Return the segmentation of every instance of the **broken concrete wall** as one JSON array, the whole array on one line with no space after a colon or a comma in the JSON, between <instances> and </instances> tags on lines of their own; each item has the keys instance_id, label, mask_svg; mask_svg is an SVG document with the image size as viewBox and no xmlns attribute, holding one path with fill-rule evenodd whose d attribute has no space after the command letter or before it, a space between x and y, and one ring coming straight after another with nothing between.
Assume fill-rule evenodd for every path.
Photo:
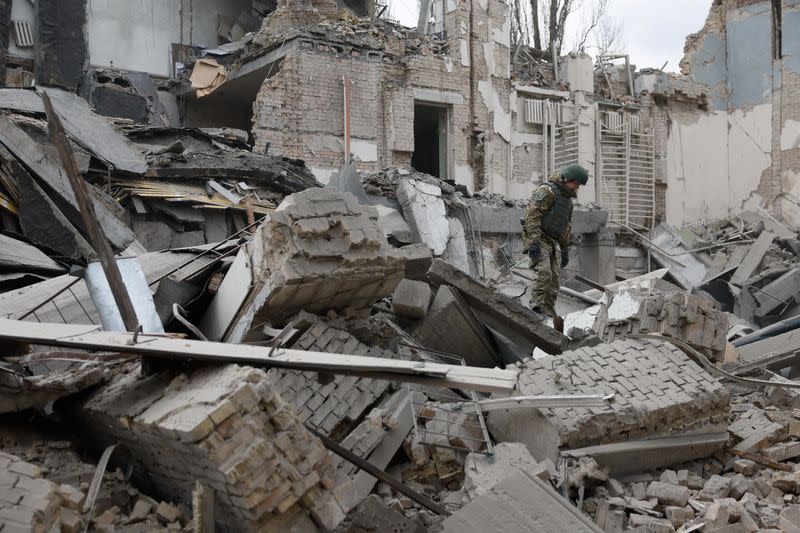
<instances>
[{"instance_id":1,"label":"broken concrete wall","mask_svg":"<svg viewBox=\"0 0 800 533\"><path fill-rule=\"evenodd\" d=\"M577 350L528 362L523 368L519 382L519 395L552 394L615 394L614 402L603 408L569 408L506 410L490 412L488 419L489 429L498 440L525 443L535 459L557 461L560 451L600 444L660 436L718 431L726 426L729 409L729 393L718 381L692 361L682 352L667 342L620 340L612 343Z\"/></svg>"},{"instance_id":2,"label":"broken concrete wall","mask_svg":"<svg viewBox=\"0 0 800 533\"><path fill-rule=\"evenodd\" d=\"M294 527L315 531L314 522L321 528L333 529L345 516L329 489L333 488L333 472L328 453L320 441L305 429L292 406L284 401L269 382L264 371L232 365L195 370L175 377L167 372L141 378L138 365L90 396L81 407L81 418L87 425L88 433L103 443L121 442L131 451L136 463L135 475L145 484L152 483L156 491L190 505L196 480L214 490L216 527L231 531L267 531L290 530Z\"/></svg>"},{"instance_id":3,"label":"broken concrete wall","mask_svg":"<svg viewBox=\"0 0 800 533\"><path fill-rule=\"evenodd\" d=\"M254 237L254 250L251 258L255 287L240 314L229 337L230 342L239 342L252 328L268 322L278 326L301 310L321 314L330 310L363 309L383 297L390 295L403 277L405 261L394 253L376 223L377 211L361 206L352 194L317 188L288 196L275 212L269 215Z\"/></svg>"},{"instance_id":4,"label":"broken concrete wall","mask_svg":"<svg viewBox=\"0 0 800 533\"><path fill-rule=\"evenodd\" d=\"M606 343L634 334L656 333L678 339L707 354L716 360L722 361L726 346L726 337L728 330L728 320L725 313L714 308L714 301L701 296L680 292L653 291L633 288L620 290L608 295L608 303L603 303L594 328Z\"/></svg>"},{"instance_id":5,"label":"broken concrete wall","mask_svg":"<svg viewBox=\"0 0 800 533\"><path fill-rule=\"evenodd\" d=\"M682 71L708 91L708 109L704 111L671 95L667 104L669 125L666 212L668 222L678 225L708 217L722 217L762 203L795 228L800 228L800 187L800 121L796 115L800 80L799 69L800 42L789 23L800 21L800 9L793 0L749 2L726 0L713 5L703 30L687 38L686 55L681 63Z\"/></svg>"}]
</instances>

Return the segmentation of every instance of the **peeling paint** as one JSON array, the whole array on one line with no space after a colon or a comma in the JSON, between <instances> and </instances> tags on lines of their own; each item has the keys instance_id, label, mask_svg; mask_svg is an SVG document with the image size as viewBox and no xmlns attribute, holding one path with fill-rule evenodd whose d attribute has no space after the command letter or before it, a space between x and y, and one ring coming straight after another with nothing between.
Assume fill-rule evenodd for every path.
<instances>
[{"instance_id":1,"label":"peeling paint","mask_svg":"<svg viewBox=\"0 0 800 533\"><path fill-rule=\"evenodd\" d=\"M455 176L454 176L456 183L462 185L467 186L470 191L474 190L473 189L474 183L474 175L472 167L468 165L464 164L464 165L456 163L454 170Z\"/></svg>"},{"instance_id":2,"label":"peeling paint","mask_svg":"<svg viewBox=\"0 0 800 533\"><path fill-rule=\"evenodd\" d=\"M378 148L376 144L365 140L351 139L351 154L363 162L377 162L378 158Z\"/></svg>"},{"instance_id":3,"label":"peeling paint","mask_svg":"<svg viewBox=\"0 0 800 533\"><path fill-rule=\"evenodd\" d=\"M739 108L764 102L771 93L772 87L772 37L771 14L760 14L746 17L740 20L729 20L726 26L728 81L730 92L730 105Z\"/></svg>"},{"instance_id":4,"label":"peeling paint","mask_svg":"<svg viewBox=\"0 0 800 533\"><path fill-rule=\"evenodd\" d=\"M792 120L787 120L782 129L781 136L781 150L788 150L796 148L800 148L800 121Z\"/></svg>"},{"instance_id":5,"label":"peeling paint","mask_svg":"<svg viewBox=\"0 0 800 533\"><path fill-rule=\"evenodd\" d=\"M447 13L451 13L457 9L457 4L456 0L447 0L447 6L446 11Z\"/></svg>"},{"instance_id":6,"label":"peeling paint","mask_svg":"<svg viewBox=\"0 0 800 533\"><path fill-rule=\"evenodd\" d=\"M469 45L467 39L459 39L459 48L461 59L461 64L465 67L469 67L470 65Z\"/></svg>"},{"instance_id":7,"label":"peeling paint","mask_svg":"<svg viewBox=\"0 0 800 533\"><path fill-rule=\"evenodd\" d=\"M784 68L790 69L796 73L800 74L800 31L797 30L800 28L800 2L796 8L785 10L783 14L783 29L782 36L783 64Z\"/></svg>"},{"instance_id":8,"label":"peeling paint","mask_svg":"<svg viewBox=\"0 0 800 533\"><path fill-rule=\"evenodd\" d=\"M327 185L330 181L331 176L337 171L330 168L324 168L309 166L309 169L317 180L323 185Z\"/></svg>"},{"instance_id":9,"label":"peeling paint","mask_svg":"<svg viewBox=\"0 0 800 533\"><path fill-rule=\"evenodd\" d=\"M506 47L511 47L510 38L510 17L505 15L503 25L499 28L496 27L492 29L493 36L493 40L497 43ZM506 9L506 15L508 10Z\"/></svg>"},{"instance_id":10,"label":"peeling paint","mask_svg":"<svg viewBox=\"0 0 800 533\"><path fill-rule=\"evenodd\" d=\"M736 110L729 115L729 131L727 152L729 160L728 165L729 170L728 187L730 194L730 207L734 212L740 209L743 202L749 197L750 193L758 188L762 173L772 165L771 145L772 133L772 104L762 104L749 111Z\"/></svg>"},{"instance_id":11,"label":"peeling paint","mask_svg":"<svg viewBox=\"0 0 800 533\"><path fill-rule=\"evenodd\" d=\"M499 135L507 142L511 142L512 134L512 116L511 112L505 112L501 104L500 99L496 91L490 82L482 80L478 82L478 90L487 109L494 114L494 131Z\"/></svg>"},{"instance_id":12,"label":"peeling paint","mask_svg":"<svg viewBox=\"0 0 800 533\"><path fill-rule=\"evenodd\" d=\"M694 81L708 86L711 92L712 104L715 109L721 110L727 108L727 95L725 89L727 56L726 43L718 35L709 33L704 36L702 47L696 52L692 74Z\"/></svg>"}]
</instances>

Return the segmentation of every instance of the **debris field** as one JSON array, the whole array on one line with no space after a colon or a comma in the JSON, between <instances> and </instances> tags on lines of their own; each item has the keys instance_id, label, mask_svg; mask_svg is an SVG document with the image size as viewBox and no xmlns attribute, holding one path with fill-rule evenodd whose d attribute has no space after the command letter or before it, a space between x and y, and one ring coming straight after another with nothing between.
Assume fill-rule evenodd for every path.
<instances>
[{"instance_id":1,"label":"debris field","mask_svg":"<svg viewBox=\"0 0 800 533\"><path fill-rule=\"evenodd\" d=\"M800 86L800 41L788 35L800 8L793 0L714 0L704 29L688 37L681 75L631 66L626 55L559 54L533 48L512 35L510 1L423 0L418 29L388 19L385 2L302 0L215 2L147 23L157 50L97 46L115 10L75 0L63 4L0 0L2 86L0 90L0 532L277 532L713 532L800 531L800 221L791 182L800 174L800 118L792 104ZM589 165L593 182L578 196L557 308L564 332L529 306L531 275L520 222L532 189L568 163ZM763 15L783 45L769 50L771 91L784 99L761 114L761 73L743 71L742 32ZM724 116L726 172L726 199L702 187L692 169L708 170L686 141L711 134L693 129ZM745 148L737 161L730 120L761 147L770 164L756 169ZM725 70L709 50L721 42L728 54Z\"/></svg>"}]
</instances>

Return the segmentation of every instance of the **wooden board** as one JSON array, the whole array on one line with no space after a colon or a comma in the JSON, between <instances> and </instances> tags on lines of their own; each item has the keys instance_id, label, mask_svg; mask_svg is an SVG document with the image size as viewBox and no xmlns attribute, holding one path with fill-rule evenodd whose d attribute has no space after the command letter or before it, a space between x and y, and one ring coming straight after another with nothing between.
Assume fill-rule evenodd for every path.
<instances>
[{"instance_id":1,"label":"wooden board","mask_svg":"<svg viewBox=\"0 0 800 533\"><path fill-rule=\"evenodd\" d=\"M436 363L284 349L279 349L269 358L270 348L248 345L196 341L153 335L139 335L134 344L133 334L101 331L98 326L37 323L0 319L0 339L44 345L137 354L143 356L173 360L189 360L283 368L310 371L321 371L405 382L411 382L485 392L512 392L516 386L518 371L448 365Z\"/></svg>"}]
</instances>

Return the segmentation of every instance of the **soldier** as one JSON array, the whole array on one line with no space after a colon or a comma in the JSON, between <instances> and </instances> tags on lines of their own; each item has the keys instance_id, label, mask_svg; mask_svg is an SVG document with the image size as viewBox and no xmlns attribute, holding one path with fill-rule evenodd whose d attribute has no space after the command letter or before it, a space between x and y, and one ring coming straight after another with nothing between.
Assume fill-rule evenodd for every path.
<instances>
[{"instance_id":1,"label":"soldier","mask_svg":"<svg viewBox=\"0 0 800 533\"><path fill-rule=\"evenodd\" d=\"M569 262L569 253L567 248L570 237L573 206L572 199L576 197L580 185L586 185L588 181L588 173L581 165L571 164L563 169L561 173L552 176L548 182L537 187L533 192L523 220L523 241L529 256L530 267L535 272L532 284L530 303L533 310L553 318L556 329L563 330L563 320L555 313L555 304L560 284L560 272Z\"/></svg>"}]
</instances>

